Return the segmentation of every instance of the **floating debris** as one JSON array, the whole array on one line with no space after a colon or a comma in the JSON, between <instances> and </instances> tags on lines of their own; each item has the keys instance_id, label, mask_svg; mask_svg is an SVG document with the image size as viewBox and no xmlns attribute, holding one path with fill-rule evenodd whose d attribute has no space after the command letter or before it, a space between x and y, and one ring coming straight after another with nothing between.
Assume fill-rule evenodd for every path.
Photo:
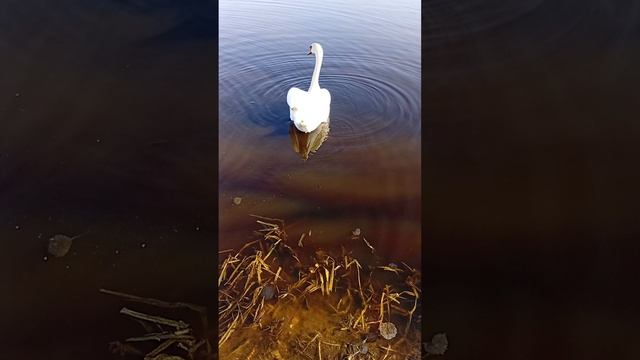
<instances>
[{"instance_id":1,"label":"floating debris","mask_svg":"<svg viewBox=\"0 0 640 360\"><path fill-rule=\"evenodd\" d=\"M240 205L242 201L242 198L240 197L234 197L233 199L233 203L236 205Z\"/></svg>"},{"instance_id":2,"label":"floating debris","mask_svg":"<svg viewBox=\"0 0 640 360\"><path fill-rule=\"evenodd\" d=\"M434 335L430 343L425 343L425 350L428 355L443 355L446 351L448 347L448 341L446 333L441 333Z\"/></svg>"},{"instance_id":3,"label":"floating debris","mask_svg":"<svg viewBox=\"0 0 640 360\"><path fill-rule=\"evenodd\" d=\"M364 342L375 342L378 338L378 334L374 332L370 332L363 336L364 338Z\"/></svg>"},{"instance_id":4,"label":"floating debris","mask_svg":"<svg viewBox=\"0 0 640 360\"><path fill-rule=\"evenodd\" d=\"M389 322L383 322L385 323L381 323L379 327L379 331L382 337L388 340L393 339L397 334L397 329L395 325L393 323Z\"/></svg>"},{"instance_id":5,"label":"floating debris","mask_svg":"<svg viewBox=\"0 0 640 360\"><path fill-rule=\"evenodd\" d=\"M370 249L372 254L376 251L375 250L372 245L368 242L364 236L362 237L364 242L369 249Z\"/></svg>"},{"instance_id":6,"label":"floating debris","mask_svg":"<svg viewBox=\"0 0 640 360\"><path fill-rule=\"evenodd\" d=\"M377 267L379 268L386 271L393 272L397 274L401 273L402 271L396 264L392 263L391 263L387 266L381 266Z\"/></svg>"},{"instance_id":7,"label":"floating debris","mask_svg":"<svg viewBox=\"0 0 640 360\"><path fill-rule=\"evenodd\" d=\"M66 255L70 250L73 242L73 238L62 234L58 234L50 238L48 244L47 250L49 254L53 255L55 257L62 257Z\"/></svg>"},{"instance_id":8,"label":"floating debris","mask_svg":"<svg viewBox=\"0 0 640 360\"><path fill-rule=\"evenodd\" d=\"M276 290L274 286L270 285L265 285L262 290L262 296L265 300L269 300L273 299L276 293Z\"/></svg>"},{"instance_id":9,"label":"floating debris","mask_svg":"<svg viewBox=\"0 0 640 360\"><path fill-rule=\"evenodd\" d=\"M55 235L49 239L48 243L47 250L49 254L55 257L62 257L68 254L70 250L74 240L78 238L87 234L88 232L83 234L72 237L63 234L59 234Z\"/></svg>"},{"instance_id":10,"label":"floating debris","mask_svg":"<svg viewBox=\"0 0 640 360\"><path fill-rule=\"evenodd\" d=\"M144 304L167 309L187 309L197 312L200 316L202 334L197 334L189 323L181 320L176 320L161 316L147 314L124 307L119 312L129 317L141 324L147 333L141 336L130 337L122 341L115 341L110 343L111 352L123 356L130 354L140 356L144 355L145 360L184 360L185 358L172 353L179 351L185 352L188 359L210 359L212 355L212 350L206 334L208 326L206 308L198 305L179 302L173 303L151 298L144 298L132 295L104 289L100 289L100 292L120 297L127 301ZM140 350L143 345L150 342L157 343L149 352Z\"/></svg>"},{"instance_id":11,"label":"floating debris","mask_svg":"<svg viewBox=\"0 0 640 360\"><path fill-rule=\"evenodd\" d=\"M352 231L353 236L360 236L361 232L361 229L359 228L357 228Z\"/></svg>"},{"instance_id":12,"label":"floating debris","mask_svg":"<svg viewBox=\"0 0 640 360\"><path fill-rule=\"evenodd\" d=\"M151 360L185 360L185 359L179 356L164 354L160 354L154 357L147 357L144 359Z\"/></svg>"}]
</instances>

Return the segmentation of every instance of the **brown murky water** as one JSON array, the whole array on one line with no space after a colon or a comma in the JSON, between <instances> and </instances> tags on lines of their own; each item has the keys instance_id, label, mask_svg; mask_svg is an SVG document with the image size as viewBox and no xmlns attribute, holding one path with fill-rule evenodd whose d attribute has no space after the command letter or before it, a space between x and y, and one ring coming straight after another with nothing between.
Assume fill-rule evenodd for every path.
<instances>
[{"instance_id":1,"label":"brown murky water","mask_svg":"<svg viewBox=\"0 0 640 360\"><path fill-rule=\"evenodd\" d=\"M426 2L424 18L424 60L425 88L424 121L425 225L424 258L425 320L435 331L446 331L451 342L446 359L637 359L639 299L634 287L638 253L638 175L637 163L639 130L637 116L640 51L639 9L636 1L503 1L483 0L459 2L444 0Z\"/></svg>"},{"instance_id":2,"label":"brown murky water","mask_svg":"<svg viewBox=\"0 0 640 360\"><path fill-rule=\"evenodd\" d=\"M72 0L52 2L9 0L0 4L0 203L2 356L8 358L109 359L105 343L122 336L124 320L115 316L122 303L97 293L98 287L110 287L143 295L204 303L217 297L212 291L215 233L210 216L218 208L227 214L224 247L253 227L245 213L251 211L291 219L293 233L312 228L319 241L335 241L356 226L396 257L417 248L391 245L417 242L420 205L414 146L419 146L417 121L368 129L358 119L371 119L381 101L349 109L362 93L379 100L387 93L414 110L416 102L399 95L394 81L378 82L361 76L341 81L368 63L378 72L387 64L378 54L357 49L368 41L344 42L338 48L360 50L355 52L330 50L335 60L348 59L353 66L330 70L328 54L321 80L343 94L335 108L357 115L332 123L329 137L305 163L293 149L278 100L269 106L266 117L231 116L248 120L228 127L230 136L220 138L220 149L232 151L233 157L220 156L220 168L242 176L217 179L215 165L215 89L215 4L205 1L110 1L93 4ZM520 1L507 4L484 0L462 3L440 0L424 4L425 87L430 103L424 104L425 186L425 258L426 320L434 331L447 331L451 343L447 359L492 358L514 359L565 358L636 359L638 295L614 296L634 286L638 250L637 135L636 113L640 31L637 5L631 1ZM304 83L312 67L302 55L311 36L277 51L254 79L281 78L274 66L296 52L296 75L276 84ZM44 261L48 237L61 233L71 236L86 232L63 258ZM388 55L400 69L394 76L406 83L421 76L409 62L419 59L415 56ZM257 46L249 35L269 28L257 26L244 29L244 39L219 51ZM277 8L260 14L278 24L297 23L303 18L277 18ZM359 37L384 36L385 26L360 27ZM395 12L379 13L377 25L405 11L400 5ZM215 204L215 181L225 182L226 190ZM329 177L350 184L351 191L331 184ZM261 95L280 100L279 86ZM248 99L243 109L267 103ZM350 22L333 24L342 33ZM360 136L363 128L375 142ZM318 191L305 186L317 181ZM243 197L235 207L233 197Z\"/></svg>"},{"instance_id":3,"label":"brown murky water","mask_svg":"<svg viewBox=\"0 0 640 360\"><path fill-rule=\"evenodd\" d=\"M31 0L2 2L0 8L0 239L2 247L0 269L3 298L0 302L2 358L31 359L111 359L106 343L130 335L140 335L136 325L117 314L123 302L97 292L100 287L171 300L184 300L214 307L215 215L216 147L215 78L215 4L202 1L108 1L87 3L73 0L55 2ZM45 259L49 238L57 234L72 236L90 232L74 241L65 257Z\"/></svg>"},{"instance_id":4,"label":"brown murky water","mask_svg":"<svg viewBox=\"0 0 640 360\"><path fill-rule=\"evenodd\" d=\"M220 2L219 89L219 177L220 249L238 249L254 237L255 220L249 213L283 220L290 244L298 251L303 264L314 256L316 250L329 252L342 272L348 263L341 254L341 246L360 260L374 262L364 239L375 249L379 265L404 262L420 268L421 229L420 16L420 3L412 0L403 0L391 5L384 1L350 2L224 1ZM349 343L358 344L372 326L374 338L378 332L372 307L384 297L379 293L370 296L360 291L363 300L341 313L330 309L357 292L340 277L338 297L287 289L302 276L300 271L282 271L293 280L273 282L279 284L278 301L261 309L272 315L256 320L241 312L232 316L221 310L221 356L232 358L304 358L309 355L337 358ZM290 87L308 88L315 59L304 55L312 42L319 42L325 48L319 85L329 90L332 98L330 120L312 133L304 134L291 127L286 95ZM383 358L383 346L391 345L407 354L421 350L417 310L412 326L392 341L380 340L369 344L373 358ZM231 306L244 298L240 294L256 292L251 286L229 293L238 294L236 299L226 296L228 284L246 284L227 280L220 301ZM309 341L315 336L323 338L311 352L303 344L296 351L295 341ZM363 329L339 325L360 312ZM404 330L409 322L394 311L391 321ZM254 327L234 330L235 318ZM273 338L269 347L263 344L268 325ZM305 234L303 249L295 245L301 234ZM352 240L354 229L359 229L360 240ZM365 265L362 276L368 279L369 271ZM302 299L308 300L310 305L303 309ZM289 294L298 300L288 304ZM364 306L364 297L372 303ZM308 264L313 269L315 259Z\"/></svg>"}]
</instances>

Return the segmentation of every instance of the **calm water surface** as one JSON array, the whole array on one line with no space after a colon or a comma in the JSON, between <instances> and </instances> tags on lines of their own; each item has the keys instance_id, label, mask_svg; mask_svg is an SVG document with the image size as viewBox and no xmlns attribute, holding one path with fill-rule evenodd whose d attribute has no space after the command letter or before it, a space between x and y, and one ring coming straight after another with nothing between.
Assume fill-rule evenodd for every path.
<instances>
[{"instance_id":1,"label":"calm water surface","mask_svg":"<svg viewBox=\"0 0 640 360\"><path fill-rule=\"evenodd\" d=\"M307 230L312 230L312 242L319 246L335 246L348 239L352 229L360 228L367 239L389 257L419 265L421 201L420 180L420 75L420 2L404 0L391 4L381 1L220 1L219 28L219 127L220 247L233 247L245 240L254 226L248 213L285 219L294 237ZM331 91L332 99L329 131L326 139L306 161L295 151L294 142L314 139L302 139L289 133L290 123L286 95L290 87L308 88L316 60L306 54L312 41L322 44L325 54L320 75L320 86ZM233 197L242 197L240 206L233 203Z\"/></svg>"}]
</instances>

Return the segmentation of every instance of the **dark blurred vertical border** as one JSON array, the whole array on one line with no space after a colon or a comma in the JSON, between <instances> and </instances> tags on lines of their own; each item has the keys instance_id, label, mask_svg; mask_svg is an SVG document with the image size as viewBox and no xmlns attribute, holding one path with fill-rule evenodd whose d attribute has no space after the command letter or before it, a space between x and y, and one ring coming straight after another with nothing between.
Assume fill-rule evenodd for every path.
<instances>
[{"instance_id":1,"label":"dark blurred vertical border","mask_svg":"<svg viewBox=\"0 0 640 360\"><path fill-rule=\"evenodd\" d=\"M0 304L1 358L99 359L111 357L106 344L122 335L121 326L128 322L117 314L122 302L99 293L97 288L119 286L116 290L165 299L201 303L210 309L211 327L217 328L216 289L218 200L218 121L217 72L218 28L217 3L211 0L110 0L94 2L77 1L9 0L0 3L0 247L0 282L3 294ZM60 259L46 258L46 238L57 233L76 235L90 230L89 235L77 240L68 256Z\"/></svg>"},{"instance_id":2,"label":"dark blurred vertical border","mask_svg":"<svg viewBox=\"0 0 640 360\"><path fill-rule=\"evenodd\" d=\"M209 2L214 4L213 19L215 30L214 40L212 44L215 48L215 77L216 81L215 94L215 137L216 147L214 152L215 154L215 190L216 194L215 199L215 208L214 212L215 216L214 220L216 234L212 237L216 239L216 249L218 249L219 239L219 210L218 206L219 202L218 179L219 179L218 172L219 155L218 138L219 134L218 87L218 46L219 48L218 39L219 39L218 32L219 28L218 23L218 1L209 0ZM212 340L212 345L215 350L214 359L216 360L219 358L218 353L218 283L218 252L217 250L215 256L216 256L213 287L215 290L215 314L211 320L215 336Z\"/></svg>"},{"instance_id":3,"label":"dark blurred vertical border","mask_svg":"<svg viewBox=\"0 0 640 360\"><path fill-rule=\"evenodd\" d=\"M477 1L434 0L422 2L422 97L423 259L423 318L425 341L436 333L447 332L450 347L442 359L634 359L638 357L640 303L636 285L640 252L640 208L639 185L640 125L638 118L640 71L640 4L636 1L563 0Z\"/></svg>"}]
</instances>

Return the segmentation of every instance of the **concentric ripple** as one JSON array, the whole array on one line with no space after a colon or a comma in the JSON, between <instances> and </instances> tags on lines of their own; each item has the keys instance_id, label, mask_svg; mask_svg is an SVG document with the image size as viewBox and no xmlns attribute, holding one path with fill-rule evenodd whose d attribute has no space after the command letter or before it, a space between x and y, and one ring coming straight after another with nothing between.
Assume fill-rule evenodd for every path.
<instances>
[{"instance_id":1,"label":"concentric ripple","mask_svg":"<svg viewBox=\"0 0 640 360\"><path fill-rule=\"evenodd\" d=\"M220 4L219 88L220 114L220 135L229 138L244 133L288 135L289 111L286 101L286 93L291 87L308 88L315 61L312 56L305 56L310 42L320 42L326 51L320 76L320 86L332 92L330 141L336 149L358 146L375 146L402 137L420 137L420 27L419 2L407 0L390 11L387 3L354 3L350 5L312 2L270 3L251 1L233 1Z\"/></svg>"}]
</instances>

